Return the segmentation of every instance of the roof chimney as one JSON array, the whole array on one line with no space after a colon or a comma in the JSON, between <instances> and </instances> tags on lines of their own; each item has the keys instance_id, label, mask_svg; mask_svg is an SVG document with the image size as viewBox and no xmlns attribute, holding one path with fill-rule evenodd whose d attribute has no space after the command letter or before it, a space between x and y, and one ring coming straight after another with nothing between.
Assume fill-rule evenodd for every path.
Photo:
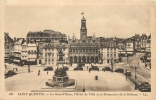
<instances>
[{"instance_id":1,"label":"roof chimney","mask_svg":"<svg viewBox=\"0 0 156 100\"><path fill-rule=\"evenodd\" d=\"M14 43L16 41L16 37L14 37Z\"/></svg>"}]
</instances>

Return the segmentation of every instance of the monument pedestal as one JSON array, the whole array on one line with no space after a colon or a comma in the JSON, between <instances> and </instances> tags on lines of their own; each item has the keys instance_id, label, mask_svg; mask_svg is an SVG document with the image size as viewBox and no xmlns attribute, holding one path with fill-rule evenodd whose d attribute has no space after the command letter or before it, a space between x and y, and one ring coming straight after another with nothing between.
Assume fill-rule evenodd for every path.
<instances>
[{"instance_id":1,"label":"monument pedestal","mask_svg":"<svg viewBox=\"0 0 156 100\"><path fill-rule=\"evenodd\" d=\"M66 87L75 85L75 80L73 79L69 79L67 73L66 75L66 70L63 68L57 68L55 71L55 73L52 80L48 80L46 83L47 86L54 87Z\"/></svg>"}]
</instances>

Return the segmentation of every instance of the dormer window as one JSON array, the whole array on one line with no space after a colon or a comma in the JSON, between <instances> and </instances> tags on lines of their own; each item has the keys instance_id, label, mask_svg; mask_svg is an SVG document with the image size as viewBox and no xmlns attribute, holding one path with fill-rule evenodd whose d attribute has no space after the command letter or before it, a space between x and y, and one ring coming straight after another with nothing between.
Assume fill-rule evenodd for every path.
<instances>
[{"instance_id":1,"label":"dormer window","mask_svg":"<svg viewBox=\"0 0 156 100\"><path fill-rule=\"evenodd\" d=\"M113 47L113 44L111 42L110 47Z\"/></svg>"}]
</instances>

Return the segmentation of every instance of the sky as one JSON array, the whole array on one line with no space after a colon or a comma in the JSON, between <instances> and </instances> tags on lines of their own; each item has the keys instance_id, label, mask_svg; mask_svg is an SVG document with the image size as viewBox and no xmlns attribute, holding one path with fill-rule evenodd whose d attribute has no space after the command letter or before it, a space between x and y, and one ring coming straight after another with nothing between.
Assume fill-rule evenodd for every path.
<instances>
[{"instance_id":1,"label":"sky","mask_svg":"<svg viewBox=\"0 0 156 100\"><path fill-rule=\"evenodd\" d=\"M61 32L61 33L66 34L71 37L74 33L77 38L80 38L80 34L81 20L83 16L81 13L84 12L84 16L86 20L87 34L88 36L92 36L94 34L98 37L116 37L123 38L130 37L136 34L139 34L146 33L148 36L151 32L151 17L150 19L151 14L150 7L145 5L141 5L141 6L137 4L131 5L126 5L122 4L124 5L13 5L5 6L5 10L4 14L5 18L4 23L4 32L8 32L11 37L11 38L18 37L23 37L25 38L28 32L31 31L31 32L42 31L46 29L48 29Z\"/></svg>"}]
</instances>

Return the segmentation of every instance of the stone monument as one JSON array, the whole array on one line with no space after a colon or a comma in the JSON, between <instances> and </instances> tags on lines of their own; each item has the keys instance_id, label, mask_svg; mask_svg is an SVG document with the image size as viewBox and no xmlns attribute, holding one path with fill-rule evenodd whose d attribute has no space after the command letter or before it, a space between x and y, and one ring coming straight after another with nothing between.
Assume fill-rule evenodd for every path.
<instances>
[{"instance_id":1,"label":"stone monument","mask_svg":"<svg viewBox=\"0 0 156 100\"><path fill-rule=\"evenodd\" d=\"M66 72L66 70L63 66L63 68L58 68L56 69L52 78L53 79L49 79L46 83L47 86L54 87L66 87L75 85L75 80L73 79L69 79L69 78Z\"/></svg>"}]
</instances>

